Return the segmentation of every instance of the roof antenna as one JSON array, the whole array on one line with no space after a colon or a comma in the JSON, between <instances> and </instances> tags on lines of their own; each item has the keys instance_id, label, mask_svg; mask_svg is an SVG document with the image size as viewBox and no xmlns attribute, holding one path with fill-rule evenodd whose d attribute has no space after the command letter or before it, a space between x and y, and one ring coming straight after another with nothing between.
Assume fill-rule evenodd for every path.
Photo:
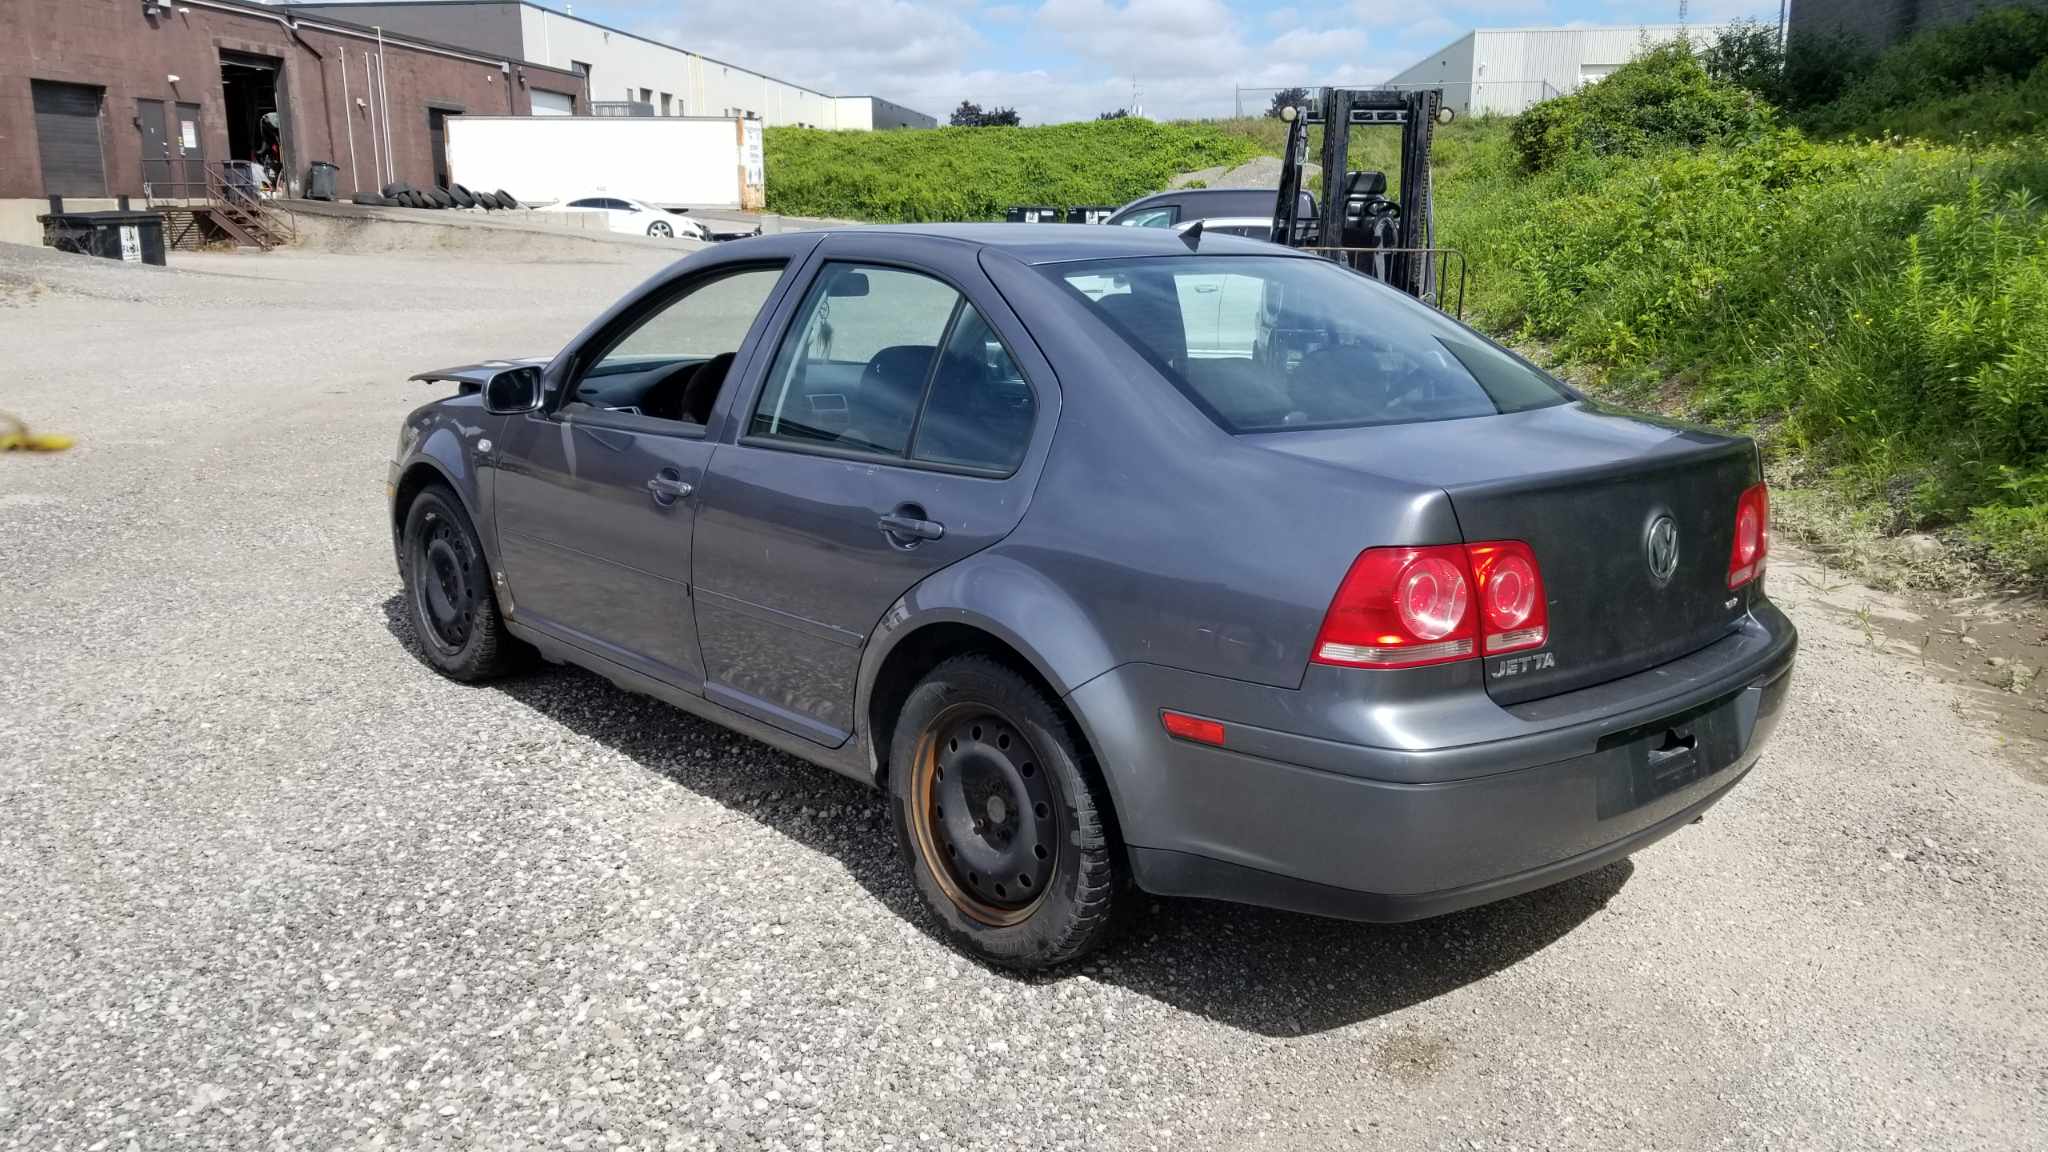
<instances>
[{"instance_id":1,"label":"roof antenna","mask_svg":"<svg viewBox=\"0 0 2048 1152\"><path fill-rule=\"evenodd\" d=\"M1197 248L1203 231L1203 220L1198 219L1181 233L1181 237L1188 247L1192 250Z\"/></svg>"}]
</instances>

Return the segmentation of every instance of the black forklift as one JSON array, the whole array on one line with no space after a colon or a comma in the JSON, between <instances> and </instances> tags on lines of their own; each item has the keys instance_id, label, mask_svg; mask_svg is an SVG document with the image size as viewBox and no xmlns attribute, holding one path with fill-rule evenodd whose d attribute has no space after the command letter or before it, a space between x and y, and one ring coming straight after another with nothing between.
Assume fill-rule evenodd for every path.
<instances>
[{"instance_id":1,"label":"black forklift","mask_svg":"<svg viewBox=\"0 0 2048 1152\"><path fill-rule=\"evenodd\" d=\"M1430 158L1434 127L1453 118L1440 89L1417 90L1324 88L1313 105L1281 110L1288 128L1270 241L1315 252L1381 281L1461 318L1466 274L1462 253L1435 247ZM1349 168L1350 126L1400 128L1400 184L1397 197L1390 197L1386 173ZM1324 126L1320 155L1324 184L1317 220L1301 220L1310 126Z\"/></svg>"}]
</instances>

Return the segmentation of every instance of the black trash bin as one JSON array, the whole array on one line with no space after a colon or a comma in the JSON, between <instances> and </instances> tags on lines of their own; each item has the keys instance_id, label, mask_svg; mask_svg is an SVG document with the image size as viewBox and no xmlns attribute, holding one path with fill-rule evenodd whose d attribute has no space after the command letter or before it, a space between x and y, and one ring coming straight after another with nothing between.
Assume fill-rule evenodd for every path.
<instances>
[{"instance_id":1,"label":"black trash bin","mask_svg":"<svg viewBox=\"0 0 2048 1152\"><path fill-rule=\"evenodd\" d=\"M39 217L44 226L44 243L61 251L162 266L166 264L162 216L153 211L110 211L53 213Z\"/></svg>"},{"instance_id":2,"label":"black trash bin","mask_svg":"<svg viewBox=\"0 0 2048 1152\"><path fill-rule=\"evenodd\" d=\"M262 167L252 161L225 161L223 167L224 197L232 201L254 205L259 199L264 180Z\"/></svg>"},{"instance_id":3,"label":"black trash bin","mask_svg":"<svg viewBox=\"0 0 2048 1152\"><path fill-rule=\"evenodd\" d=\"M1012 223L1060 223L1061 214L1059 208L1053 206L1029 205L1009 207L1006 212L1006 221Z\"/></svg>"},{"instance_id":4,"label":"black trash bin","mask_svg":"<svg viewBox=\"0 0 2048 1152\"><path fill-rule=\"evenodd\" d=\"M1117 211L1117 206L1110 205L1069 206L1066 216L1066 222L1074 224L1102 224Z\"/></svg>"},{"instance_id":5,"label":"black trash bin","mask_svg":"<svg viewBox=\"0 0 2048 1152\"><path fill-rule=\"evenodd\" d=\"M307 181L306 198L314 200L335 201L338 169L336 165L326 162L312 162Z\"/></svg>"}]
</instances>

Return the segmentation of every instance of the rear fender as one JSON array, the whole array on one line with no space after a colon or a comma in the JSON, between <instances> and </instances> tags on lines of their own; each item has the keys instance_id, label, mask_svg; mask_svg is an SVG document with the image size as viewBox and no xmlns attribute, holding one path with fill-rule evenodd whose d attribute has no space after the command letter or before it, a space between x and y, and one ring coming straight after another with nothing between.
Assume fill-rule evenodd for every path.
<instances>
[{"instance_id":1,"label":"rear fender","mask_svg":"<svg viewBox=\"0 0 2048 1152\"><path fill-rule=\"evenodd\" d=\"M877 624L862 654L855 714L869 749L869 766L879 767L880 750L874 747L875 736L866 722L878 673L895 647L923 627L945 623L964 624L989 634L1020 655L1061 698L1115 665L1110 648L1086 613L1064 591L1036 569L1004 553L999 545L934 574L902 596Z\"/></svg>"}]
</instances>

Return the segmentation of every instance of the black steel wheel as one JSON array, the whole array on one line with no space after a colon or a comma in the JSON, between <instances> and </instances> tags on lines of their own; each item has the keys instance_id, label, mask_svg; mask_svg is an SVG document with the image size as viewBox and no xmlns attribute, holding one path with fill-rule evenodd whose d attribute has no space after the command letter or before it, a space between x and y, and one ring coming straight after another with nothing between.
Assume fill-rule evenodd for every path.
<instances>
[{"instance_id":1,"label":"black steel wheel","mask_svg":"<svg viewBox=\"0 0 2048 1152\"><path fill-rule=\"evenodd\" d=\"M473 632L486 580L483 559L471 549L461 530L448 518L437 513L430 513L415 544L415 596L421 621L425 625L423 639L449 652L461 650Z\"/></svg>"},{"instance_id":2,"label":"black steel wheel","mask_svg":"<svg viewBox=\"0 0 2048 1152\"><path fill-rule=\"evenodd\" d=\"M947 896L968 915L985 924L1008 925L1026 920L1048 892L1062 838L1064 807L1038 763L1041 758L1015 723L986 706L963 702L929 724L916 767L918 794L913 815L922 850Z\"/></svg>"},{"instance_id":3,"label":"black steel wheel","mask_svg":"<svg viewBox=\"0 0 2048 1152\"><path fill-rule=\"evenodd\" d=\"M980 654L945 660L912 690L899 717L890 754L890 780L899 839L921 896L956 943L987 961L1015 968L1044 968L1071 960L1097 947L1110 931L1121 869L1106 790L1067 717L1037 684L1007 665Z\"/></svg>"},{"instance_id":4,"label":"black steel wheel","mask_svg":"<svg viewBox=\"0 0 2048 1152\"><path fill-rule=\"evenodd\" d=\"M500 675L516 666L523 646L506 632L493 590L490 566L469 519L452 492L438 483L421 490L406 511L401 548L408 612L423 655L438 670L458 680L473 681Z\"/></svg>"}]
</instances>

